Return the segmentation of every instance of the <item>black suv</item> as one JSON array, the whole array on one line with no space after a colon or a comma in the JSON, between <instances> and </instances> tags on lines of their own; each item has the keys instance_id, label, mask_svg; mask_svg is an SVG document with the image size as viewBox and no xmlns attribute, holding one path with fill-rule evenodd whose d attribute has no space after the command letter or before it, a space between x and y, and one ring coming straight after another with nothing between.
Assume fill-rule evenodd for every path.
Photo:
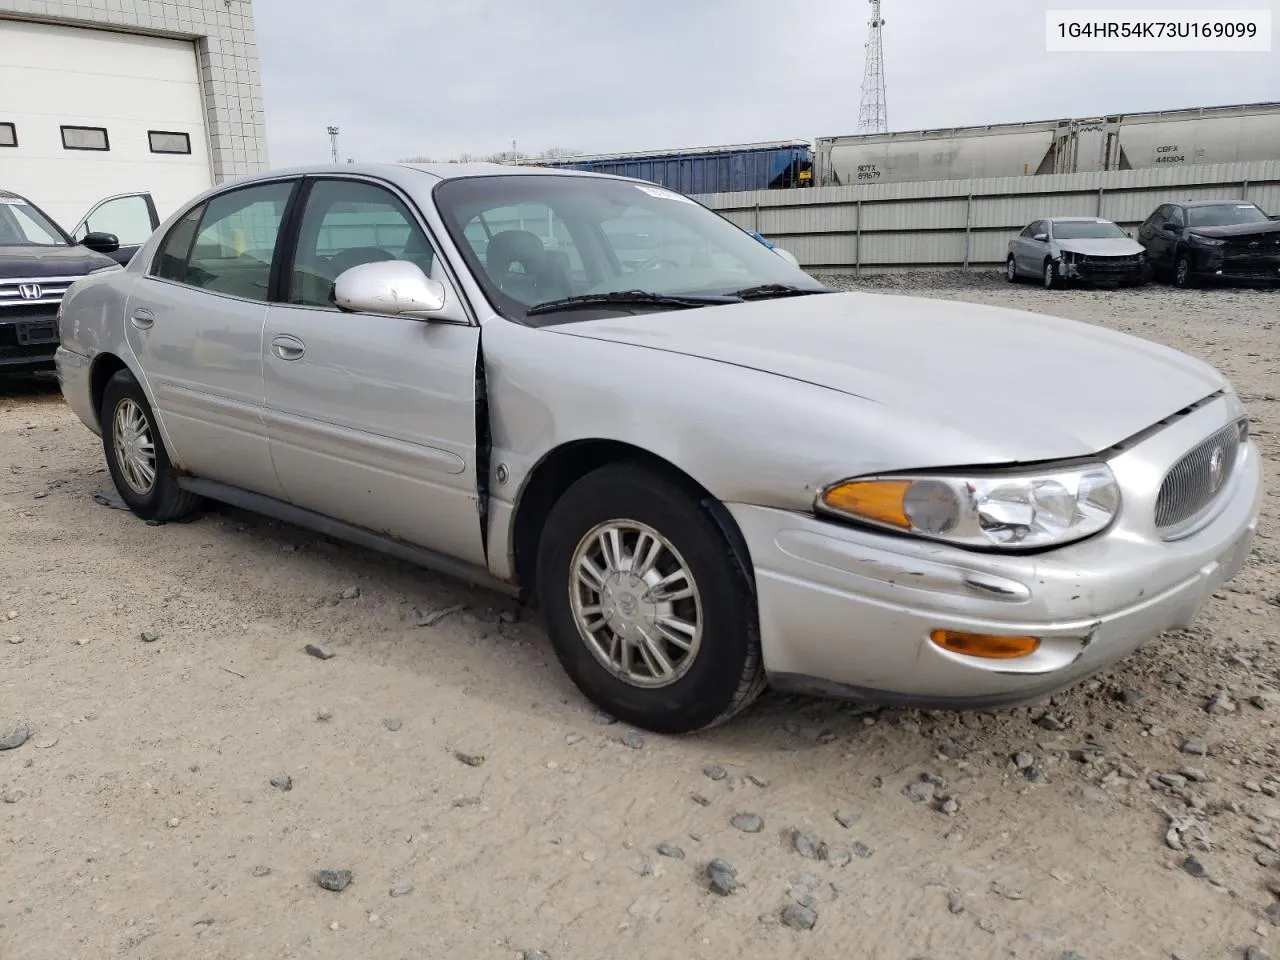
<instances>
[{"instance_id":1,"label":"black suv","mask_svg":"<svg viewBox=\"0 0 1280 960\"><path fill-rule=\"evenodd\" d=\"M1280 219L1269 216L1255 204L1243 201L1199 201L1164 204L1157 208L1139 229L1138 239L1145 249L1148 261L1156 277L1171 280L1178 287L1194 286L1200 279L1227 280L1280 285Z\"/></svg>"},{"instance_id":2,"label":"black suv","mask_svg":"<svg viewBox=\"0 0 1280 960\"><path fill-rule=\"evenodd\" d=\"M58 341L56 315L61 298L73 281L100 270L120 268L157 224L154 204L148 194L119 195L99 202L75 228L76 240L35 204L17 194L0 189L0 374L52 370ZM127 230L140 235L123 248L117 233L91 230L91 221L121 224Z\"/></svg>"}]
</instances>

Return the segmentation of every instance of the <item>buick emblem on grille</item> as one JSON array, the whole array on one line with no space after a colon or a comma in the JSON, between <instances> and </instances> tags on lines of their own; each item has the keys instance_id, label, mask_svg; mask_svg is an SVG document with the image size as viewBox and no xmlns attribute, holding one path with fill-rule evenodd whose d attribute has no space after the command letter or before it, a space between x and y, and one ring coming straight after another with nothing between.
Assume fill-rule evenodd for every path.
<instances>
[{"instance_id":1,"label":"buick emblem on grille","mask_svg":"<svg viewBox=\"0 0 1280 960\"><path fill-rule=\"evenodd\" d=\"M1260 246L1260 241L1254 241L1249 243L1249 248L1256 248Z\"/></svg>"},{"instance_id":2,"label":"buick emblem on grille","mask_svg":"<svg viewBox=\"0 0 1280 960\"><path fill-rule=\"evenodd\" d=\"M1222 446L1215 446L1209 458L1208 465L1208 479L1211 492L1217 492L1223 481L1226 455Z\"/></svg>"},{"instance_id":3,"label":"buick emblem on grille","mask_svg":"<svg viewBox=\"0 0 1280 960\"><path fill-rule=\"evenodd\" d=\"M39 284L31 283L24 283L19 285L18 289L21 297L26 300L39 300L42 295L42 289Z\"/></svg>"}]
</instances>

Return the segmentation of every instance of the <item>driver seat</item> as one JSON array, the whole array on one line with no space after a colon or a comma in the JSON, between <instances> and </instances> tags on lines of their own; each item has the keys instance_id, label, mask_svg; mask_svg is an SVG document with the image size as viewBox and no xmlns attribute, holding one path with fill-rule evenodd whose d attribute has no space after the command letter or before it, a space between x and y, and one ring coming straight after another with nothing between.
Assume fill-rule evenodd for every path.
<instances>
[{"instance_id":1,"label":"driver seat","mask_svg":"<svg viewBox=\"0 0 1280 960\"><path fill-rule=\"evenodd\" d=\"M527 305L536 303L545 298L540 295L540 288L547 266L547 253L541 239L530 231L511 230L499 233L491 238L487 247L485 262L485 271L503 293ZM518 266L518 271L511 269Z\"/></svg>"}]
</instances>

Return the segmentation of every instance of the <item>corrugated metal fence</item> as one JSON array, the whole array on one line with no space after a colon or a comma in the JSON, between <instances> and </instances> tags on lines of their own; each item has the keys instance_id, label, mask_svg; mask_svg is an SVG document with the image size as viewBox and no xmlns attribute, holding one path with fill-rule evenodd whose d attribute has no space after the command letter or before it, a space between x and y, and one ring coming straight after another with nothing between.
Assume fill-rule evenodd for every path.
<instances>
[{"instance_id":1,"label":"corrugated metal fence","mask_svg":"<svg viewBox=\"0 0 1280 960\"><path fill-rule=\"evenodd\" d=\"M807 270L837 274L924 267L995 267L1004 262L1009 238L1033 220L1053 216L1102 216L1134 232L1159 204L1181 200L1249 199L1271 214L1280 214L1280 160L1260 162L1041 176L827 187L800 190L773 190L705 195L695 198L741 226L755 230L793 253Z\"/></svg>"}]
</instances>

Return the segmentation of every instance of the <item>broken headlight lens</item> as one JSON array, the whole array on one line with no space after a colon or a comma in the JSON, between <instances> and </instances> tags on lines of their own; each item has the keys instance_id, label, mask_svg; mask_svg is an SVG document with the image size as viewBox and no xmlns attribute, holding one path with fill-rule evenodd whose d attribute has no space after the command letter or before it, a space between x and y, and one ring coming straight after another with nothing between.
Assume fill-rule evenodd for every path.
<instances>
[{"instance_id":1,"label":"broken headlight lens","mask_svg":"<svg viewBox=\"0 0 1280 960\"><path fill-rule=\"evenodd\" d=\"M848 479L825 488L816 500L817 511L961 546L983 548L1030 549L1057 546L1087 538L1108 527L1120 510L1121 494L1111 469L1104 464L1096 464L1039 472L909 475Z\"/></svg>"}]
</instances>

